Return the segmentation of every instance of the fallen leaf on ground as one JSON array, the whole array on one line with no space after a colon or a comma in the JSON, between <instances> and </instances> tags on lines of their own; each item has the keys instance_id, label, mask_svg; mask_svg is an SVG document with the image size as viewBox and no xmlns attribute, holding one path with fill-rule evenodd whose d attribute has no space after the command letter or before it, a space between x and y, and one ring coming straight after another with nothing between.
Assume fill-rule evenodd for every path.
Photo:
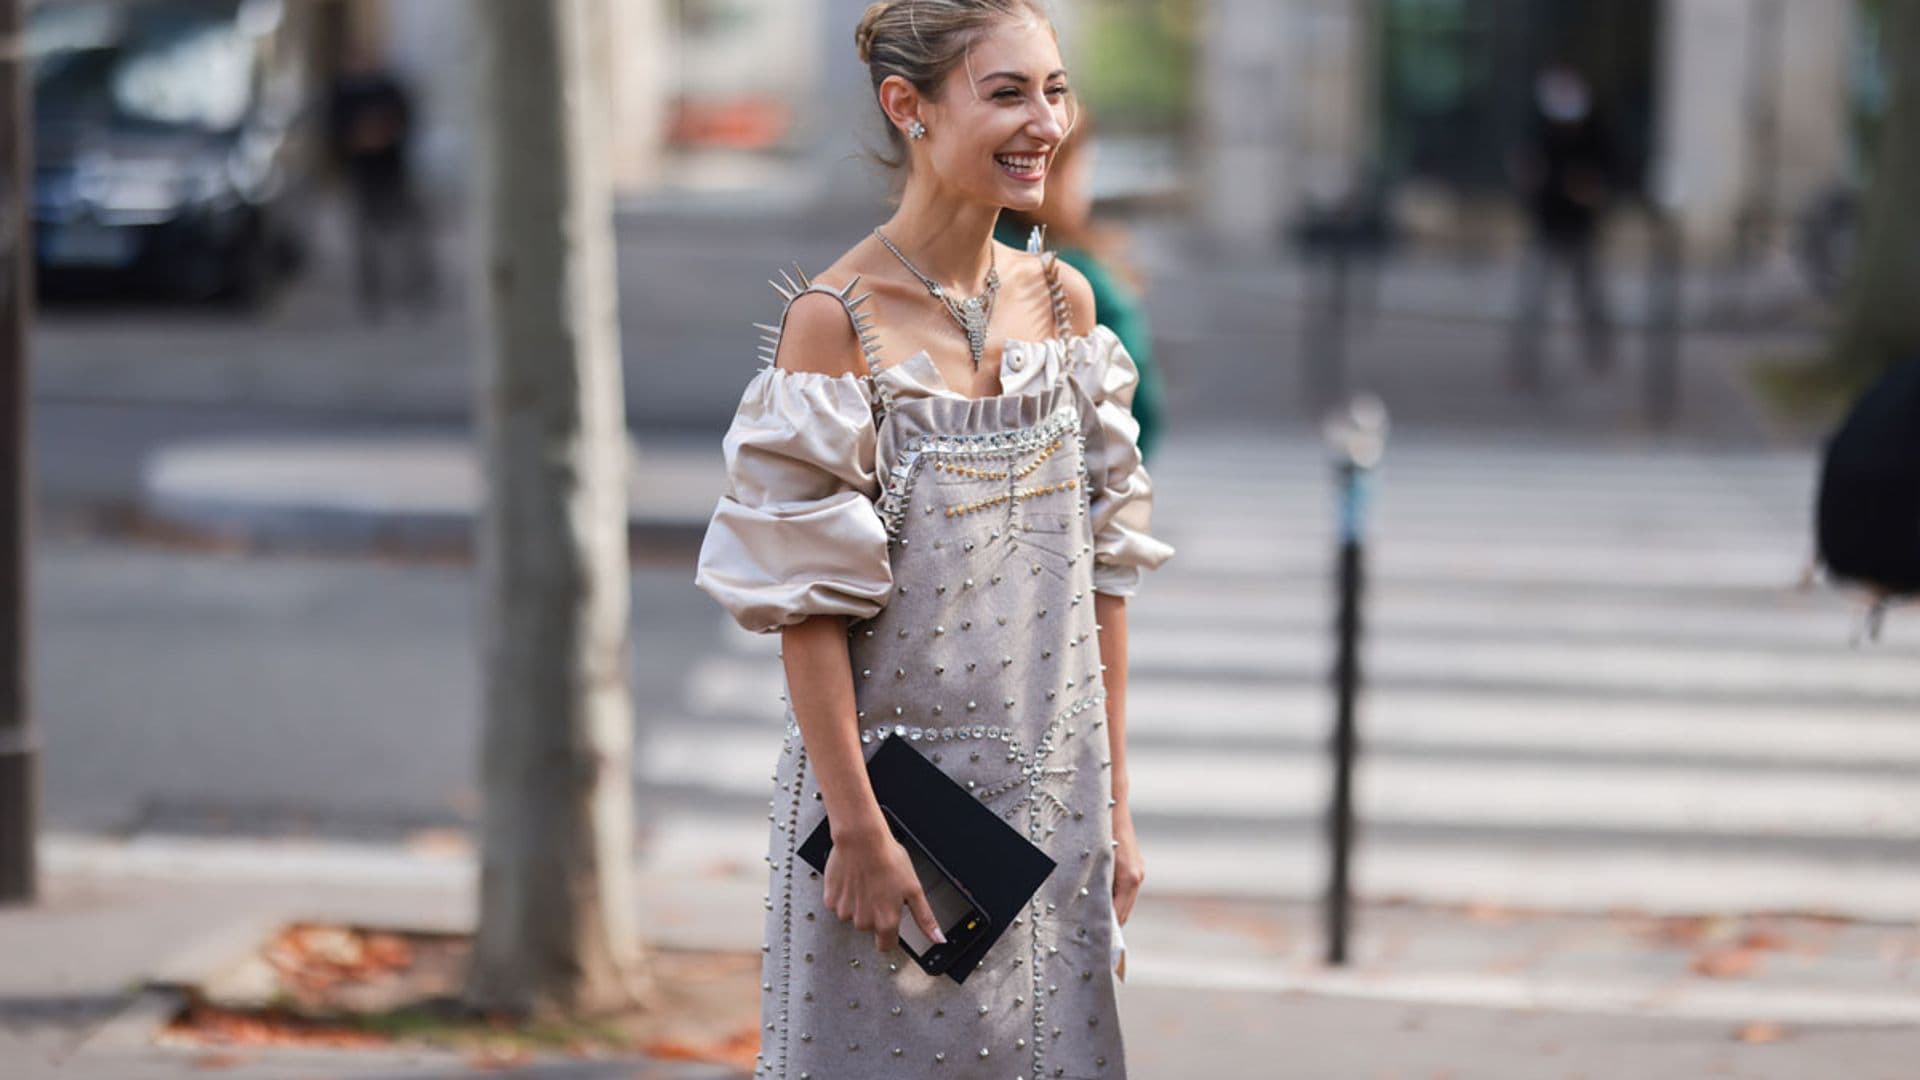
<instances>
[{"instance_id":1,"label":"fallen leaf on ground","mask_svg":"<svg viewBox=\"0 0 1920 1080\"><path fill-rule=\"evenodd\" d=\"M1737 1031L1735 1037L1739 1042L1758 1044L1774 1043L1784 1040L1786 1033L1781 1025L1768 1022L1753 1022L1741 1026Z\"/></svg>"},{"instance_id":2,"label":"fallen leaf on ground","mask_svg":"<svg viewBox=\"0 0 1920 1080\"><path fill-rule=\"evenodd\" d=\"M1785 951L1792 945L1789 939L1778 931L1769 927L1757 927L1747 931L1740 939L1740 945L1748 949L1772 951Z\"/></svg>"},{"instance_id":3,"label":"fallen leaf on ground","mask_svg":"<svg viewBox=\"0 0 1920 1080\"><path fill-rule=\"evenodd\" d=\"M467 1055L465 1060L468 1065L478 1069L493 1070L515 1068L529 1063L533 1056L527 1049L517 1046L505 1045L503 1046L491 1046Z\"/></svg>"},{"instance_id":4,"label":"fallen leaf on ground","mask_svg":"<svg viewBox=\"0 0 1920 1080\"><path fill-rule=\"evenodd\" d=\"M1465 910L1465 916L1469 921L1483 925L1504 926L1520 921L1522 914L1512 908L1490 902L1478 901L1469 904Z\"/></svg>"},{"instance_id":5,"label":"fallen leaf on ground","mask_svg":"<svg viewBox=\"0 0 1920 1080\"><path fill-rule=\"evenodd\" d=\"M1690 968L1696 974L1714 978L1743 978L1752 975L1758 968L1762 954L1756 950L1744 947L1703 950L1695 955Z\"/></svg>"},{"instance_id":6,"label":"fallen leaf on ground","mask_svg":"<svg viewBox=\"0 0 1920 1080\"><path fill-rule=\"evenodd\" d=\"M651 1042L642 1047L644 1052L663 1059L717 1063L749 1069L756 1065L761 1044L758 1026L742 1028L718 1040L700 1043L670 1039Z\"/></svg>"},{"instance_id":7,"label":"fallen leaf on ground","mask_svg":"<svg viewBox=\"0 0 1920 1080\"><path fill-rule=\"evenodd\" d=\"M406 841L407 850L415 854L436 857L453 857L469 855L473 852L473 843L468 833L457 829L438 828L418 830L410 834Z\"/></svg>"}]
</instances>

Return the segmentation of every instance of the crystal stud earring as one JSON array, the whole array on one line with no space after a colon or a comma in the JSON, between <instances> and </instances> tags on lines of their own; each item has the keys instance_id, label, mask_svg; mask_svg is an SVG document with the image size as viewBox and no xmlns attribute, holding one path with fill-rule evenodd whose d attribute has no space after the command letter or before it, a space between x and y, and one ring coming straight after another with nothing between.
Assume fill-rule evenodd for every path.
<instances>
[{"instance_id":1,"label":"crystal stud earring","mask_svg":"<svg viewBox=\"0 0 1920 1080\"><path fill-rule=\"evenodd\" d=\"M910 139L919 140L924 138L926 134L926 126L917 118L910 122L907 128L907 133Z\"/></svg>"}]
</instances>

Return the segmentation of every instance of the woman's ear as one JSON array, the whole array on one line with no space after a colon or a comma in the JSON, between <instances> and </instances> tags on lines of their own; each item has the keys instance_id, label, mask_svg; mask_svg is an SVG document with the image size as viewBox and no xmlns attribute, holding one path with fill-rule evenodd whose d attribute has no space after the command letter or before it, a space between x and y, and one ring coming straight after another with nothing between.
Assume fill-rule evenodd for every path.
<instances>
[{"instance_id":1,"label":"woman's ear","mask_svg":"<svg viewBox=\"0 0 1920 1080\"><path fill-rule=\"evenodd\" d=\"M908 80L896 74L886 76L877 89L878 99L891 124L904 135L905 130L914 119L926 120L921 116L922 100L920 93Z\"/></svg>"}]
</instances>

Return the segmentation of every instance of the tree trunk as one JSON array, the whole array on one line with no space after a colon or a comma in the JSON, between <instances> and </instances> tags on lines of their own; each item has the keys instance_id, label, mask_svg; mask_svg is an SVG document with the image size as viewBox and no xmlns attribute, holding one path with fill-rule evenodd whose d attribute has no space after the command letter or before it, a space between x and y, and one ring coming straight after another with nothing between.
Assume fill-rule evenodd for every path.
<instances>
[{"instance_id":1,"label":"tree trunk","mask_svg":"<svg viewBox=\"0 0 1920 1080\"><path fill-rule=\"evenodd\" d=\"M40 893L37 851L40 794L39 741L32 714L30 545L32 533L29 334L33 308L33 236L29 219L31 163L31 88L21 44L25 5L18 0L0 0L0 904L34 902Z\"/></svg>"},{"instance_id":2,"label":"tree trunk","mask_svg":"<svg viewBox=\"0 0 1920 1080\"><path fill-rule=\"evenodd\" d=\"M478 213L484 346L479 401L487 497L477 536L482 597L483 793L480 921L466 991L475 1007L527 1015L584 1014L636 1001L640 963L632 889L632 719L627 677L626 441L609 190L596 0L476 0L481 136Z\"/></svg>"},{"instance_id":3,"label":"tree trunk","mask_svg":"<svg viewBox=\"0 0 1920 1080\"><path fill-rule=\"evenodd\" d=\"M1872 181L1862 214L1859 244L1833 352L1833 365L1849 384L1860 387L1901 360L1920 355L1920 303L1915 302L1916 283L1920 281L1920 145L1920 0L1890 0L1882 5L1884 63L1891 81L1889 102L1880 131Z\"/></svg>"}]
</instances>

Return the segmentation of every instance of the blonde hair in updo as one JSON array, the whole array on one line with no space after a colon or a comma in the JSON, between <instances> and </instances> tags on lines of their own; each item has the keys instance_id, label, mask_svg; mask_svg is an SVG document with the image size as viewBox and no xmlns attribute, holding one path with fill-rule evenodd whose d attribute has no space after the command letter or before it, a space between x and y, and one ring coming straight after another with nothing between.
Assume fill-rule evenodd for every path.
<instances>
[{"instance_id":1,"label":"blonde hair in updo","mask_svg":"<svg viewBox=\"0 0 1920 1080\"><path fill-rule=\"evenodd\" d=\"M879 85L890 75L899 75L928 98L936 98L948 73L962 61L970 47L992 27L1006 20L1033 17L1052 30L1052 20L1043 0L878 0L868 5L854 32L857 55L868 67L877 106ZM880 160L895 169L905 162L904 135L888 121L887 134L899 157Z\"/></svg>"}]
</instances>

